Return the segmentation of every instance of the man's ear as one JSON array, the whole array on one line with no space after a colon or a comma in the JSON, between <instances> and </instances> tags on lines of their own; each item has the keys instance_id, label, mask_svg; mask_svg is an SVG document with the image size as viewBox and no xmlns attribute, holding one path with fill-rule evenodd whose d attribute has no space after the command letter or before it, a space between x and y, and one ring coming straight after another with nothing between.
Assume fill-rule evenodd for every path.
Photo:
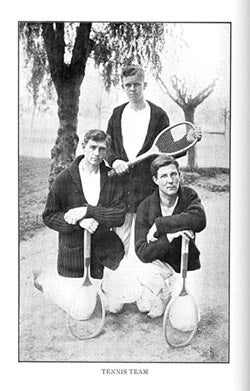
<instances>
[{"instance_id":1,"label":"man's ear","mask_svg":"<svg viewBox=\"0 0 250 391\"><path fill-rule=\"evenodd\" d=\"M84 150L85 149L85 145L83 141L82 143L82 149Z\"/></svg>"},{"instance_id":2,"label":"man's ear","mask_svg":"<svg viewBox=\"0 0 250 391\"><path fill-rule=\"evenodd\" d=\"M158 185L158 181L156 177L154 176L153 175L152 179L155 184Z\"/></svg>"},{"instance_id":3,"label":"man's ear","mask_svg":"<svg viewBox=\"0 0 250 391\"><path fill-rule=\"evenodd\" d=\"M147 89L146 88L148 84L149 83L145 82L144 83L143 89Z\"/></svg>"}]
</instances>

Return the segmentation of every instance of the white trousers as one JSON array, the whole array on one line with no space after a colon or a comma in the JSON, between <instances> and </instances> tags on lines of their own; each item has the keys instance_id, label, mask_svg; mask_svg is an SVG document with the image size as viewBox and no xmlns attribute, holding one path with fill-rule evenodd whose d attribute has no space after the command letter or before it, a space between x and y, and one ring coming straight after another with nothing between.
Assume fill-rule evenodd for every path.
<instances>
[{"instance_id":1,"label":"white trousers","mask_svg":"<svg viewBox=\"0 0 250 391\"><path fill-rule=\"evenodd\" d=\"M104 292L106 299L106 309L114 313L119 312L125 303L136 303L139 311L143 312L147 312L150 317L156 317L162 315L171 293L176 283L176 274L171 266L158 260L148 263L141 262L135 253L134 246L134 232L135 214L126 214L124 226L116 228L117 233L123 241L125 248L125 255L117 270L104 269L104 276L102 280L97 280L93 279L93 283ZM72 299L82 282L82 278L69 278L58 275L56 268L46 270L39 274L35 281L41 285L46 298L53 302L66 311Z\"/></svg>"},{"instance_id":2,"label":"white trousers","mask_svg":"<svg viewBox=\"0 0 250 391\"><path fill-rule=\"evenodd\" d=\"M123 241L125 248L125 257L121 262L119 268L115 271L105 269L103 285L103 289L107 297L111 312L118 312L122 307L124 303L129 303L136 302L138 309L142 312L148 312L149 316L154 317L162 315L171 292L175 284L176 274L171 266L158 260L148 263L141 262L135 253L134 244L134 234L135 214L126 214L124 226L116 228L116 232Z\"/></svg>"},{"instance_id":3,"label":"white trousers","mask_svg":"<svg viewBox=\"0 0 250 391\"><path fill-rule=\"evenodd\" d=\"M41 286L46 299L51 301L65 311L67 311L75 295L82 284L83 278L71 278L60 276L55 268L49 268L39 272L35 279L37 284ZM100 289L101 280L92 279L93 284L95 285L96 289Z\"/></svg>"}]
</instances>

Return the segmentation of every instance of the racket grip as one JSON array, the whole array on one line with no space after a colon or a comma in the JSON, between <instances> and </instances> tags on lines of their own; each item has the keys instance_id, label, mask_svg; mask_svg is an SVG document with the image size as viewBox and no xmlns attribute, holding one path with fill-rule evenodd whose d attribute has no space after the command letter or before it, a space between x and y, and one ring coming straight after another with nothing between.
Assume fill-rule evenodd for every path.
<instances>
[{"instance_id":1,"label":"racket grip","mask_svg":"<svg viewBox=\"0 0 250 391\"><path fill-rule=\"evenodd\" d=\"M84 254L85 258L90 259L91 251L91 235L89 231L85 229L84 232Z\"/></svg>"},{"instance_id":2,"label":"racket grip","mask_svg":"<svg viewBox=\"0 0 250 391\"><path fill-rule=\"evenodd\" d=\"M187 277L188 261L188 253L184 253L186 254L183 254L183 264L182 273L182 277L185 278Z\"/></svg>"},{"instance_id":3,"label":"racket grip","mask_svg":"<svg viewBox=\"0 0 250 391\"><path fill-rule=\"evenodd\" d=\"M181 268L182 277L185 278L186 278L187 274L188 264L189 244L189 239L186 239L183 235L182 237L181 254L182 259L181 262L182 263Z\"/></svg>"}]
</instances>

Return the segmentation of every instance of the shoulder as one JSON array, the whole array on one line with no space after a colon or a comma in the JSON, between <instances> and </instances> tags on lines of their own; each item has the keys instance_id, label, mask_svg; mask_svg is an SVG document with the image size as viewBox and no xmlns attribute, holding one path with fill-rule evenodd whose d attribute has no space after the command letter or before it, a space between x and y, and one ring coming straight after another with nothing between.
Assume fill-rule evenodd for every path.
<instances>
[{"instance_id":1,"label":"shoulder","mask_svg":"<svg viewBox=\"0 0 250 391\"><path fill-rule=\"evenodd\" d=\"M70 176L70 171L69 167L64 169L57 175L57 176L54 182L54 184L58 185L61 184L65 183L66 180L67 182Z\"/></svg>"},{"instance_id":2,"label":"shoulder","mask_svg":"<svg viewBox=\"0 0 250 391\"><path fill-rule=\"evenodd\" d=\"M156 114L163 115L163 114L166 115L165 109L164 111L160 106L158 106L150 101L147 100L148 103L151 108Z\"/></svg>"},{"instance_id":3,"label":"shoulder","mask_svg":"<svg viewBox=\"0 0 250 391\"><path fill-rule=\"evenodd\" d=\"M113 114L115 115L121 113L124 109L127 104L129 103L127 102L124 103L118 106L113 109Z\"/></svg>"},{"instance_id":4,"label":"shoulder","mask_svg":"<svg viewBox=\"0 0 250 391\"><path fill-rule=\"evenodd\" d=\"M179 192L181 197L186 198L184 199L197 198L199 197L198 194L194 189L189 186L185 185L181 185L180 188Z\"/></svg>"},{"instance_id":5,"label":"shoulder","mask_svg":"<svg viewBox=\"0 0 250 391\"><path fill-rule=\"evenodd\" d=\"M146 197L140 204L138 208L137 213L141 211L149 210L152 205L157 205L159 203L159 199L158 190L155 190L152 194Z\"/></svg>"},{"instance_id":6,"label":"shoulder","mask_svg":"<svg viewBox=\"0 0 250 391\"><path fill-rule=\"evenodd\" d=\"M70 166L61 171L57 176L54 183L57 184L61 184L63 185L70 180L71 180L72 175L73 175L77 172L79 165L80 162L84 156L85 155L78 155L80 156L76 157L70 165Z\"/></svg>"}]
</instances>

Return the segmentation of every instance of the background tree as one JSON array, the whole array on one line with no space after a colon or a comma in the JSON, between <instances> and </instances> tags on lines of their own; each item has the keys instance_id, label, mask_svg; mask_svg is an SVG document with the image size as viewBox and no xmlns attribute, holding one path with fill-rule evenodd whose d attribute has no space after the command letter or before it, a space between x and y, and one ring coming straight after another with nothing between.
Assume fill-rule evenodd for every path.
<instances>
[{"instance_id":1,"label":"background tree","mask_svg":"<svg viewBox=\"0 0 250 391\"><path fill-rule=\"evenodd\" d=\"M195 124L195 110L213 91L217 80L213 80L213 82L197 93L193 94L189 91L186 85L185 79L178 78L176 75L171 76L172 92L168 87L159 74L156 77L163 89L171 99L181 107L184 113L185 120ZM193 169L197 167L197 162L196 149L195 147L188 150L188 168Z\"/></svg>"},{"instance_id":2,"label":"background tree","mask_svg":"<svg viewBox=\"0 0 250 391\"><path fill-rule=\"evenodd\" d=\"M86 64L89 57L93 58L95 63L101 70L107 90L112 85L116 85L119 80L120 65L128 64L132 62L145 65L152 64L160 71L161 67L159 54L164 43L164 30L166 26L162 23L69 23L57 22L41 23L23 22L19 24L20 42L26 56L26 64L30 70L30 85L33 90L34 106L39 95L39 88L44 80L52 81L56 91L57 97L59 125L57 138L51 152L51 169L49 177L50 186L59 172L70 164L75 156L78 141L77 130L79 106L80 88L85 75Z\"/></svg>"},{"instance_id":3,"label":"background tree","mask_svg":"<svg viewBox=\"0 0 250 391\"><path fill-rule=\"evenodd\" d=\"M227 131L228 123L229 125L231 115L229 106L226 100L224 100L224 104L222 109L221 110L221 114L223 119L224 129L224 135L226 135Z\"/></svg>"}]
</instances>

